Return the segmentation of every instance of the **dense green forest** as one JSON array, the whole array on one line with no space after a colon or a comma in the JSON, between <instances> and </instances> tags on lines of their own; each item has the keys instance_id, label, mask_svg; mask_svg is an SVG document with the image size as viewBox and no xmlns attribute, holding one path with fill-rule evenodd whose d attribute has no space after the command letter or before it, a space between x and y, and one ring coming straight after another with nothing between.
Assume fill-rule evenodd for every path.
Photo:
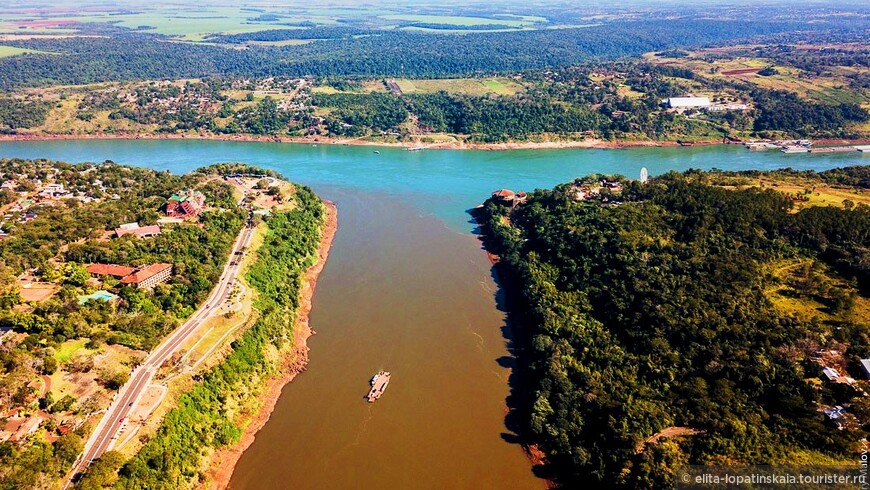
<instances>
[{"instance_id":1,"label":"dense green forest","mask_svg":"<svg viewBox=\"0 0 870 490\"><path fill-rule=\"evenodd\" d=\"M173 83L162 81L76 88L56 88L51 95L18 94L17 98L0 99L0 131L12 134L47 131L52 134L125 133L148 132L274 135L298 137L316 135L411 140L442 132L470 142L494 143L552 138L570 140L597 138L608 140L713 141L758 137L779 138L785 136L855 138L863 131L860 124L868 120L868 111L855 103L831 101L820 103L783 90L769 90L736 81L709 80L688 69L633 60L586 64L550 70L525 71L502 79L517 92L509 95L467 93L451 90L393 93L367 79L357 77L287 78L246 79L233 77L212 77ZM667 109L662 101L701 88L719 102L731 101L749 104L745 110L698 111L676 112ZM464 81L434 82L448 88ZM864 93L858 88L850 93L859 101ZM255 90L268 95L254 98ZM68 122L57 126L57 118ZM70 121L69 110L76 112Z\"/></svg>"},{"instance_id":2,"label":"dense green forest","mask_svg":"<svg viewBox=\"0 0 870 490\"><path fill-rule=\"evenodd\" d=\"M311 190L298 185L293 198L297 205L292 211L275 215L267 220L268 229L264 244L257 250L257 258L247 274L248 281L258 293L255 308L260 312L257 322L232 343L232 351L221 363L202 375L195 387L180 397L177 407L168 413L158 431L133 458L125 462L115 453L107 453L91 466L76 488L92 490L110 486L127 489L174 489L187 487L191 481L202 482L201 458L211 451L236 442L242 433L236 408L256 397L265 377L273 373L278 366L270 352L285 350L292 341L300 291L305 272L314 263L325 215L323 204Z\"/></svg>"},{"instance_id":3,"label":"dense green forest","mask_svg":"<svg viewBox=\"0 0 870 490\"><path fill-rule=\"evenodd\" d=\"M216 75L257 76L327 76L345 75L435 77L492 73L564 66L587 61L633 56L650 51L734 41L759 36L805 29L805 25L794 22L749 21L736 23L707 20L677 19L667 20L613 22L605 25L576 28L453 35L424 34L405 31L384 31L361 37L341 37L322 39L303 45L276 47L251 46L241 50L203 44L172 42L157 36L131 31L115 31L107 37L59 39L51 38L5 41L1 43L54 54L34 53L0 59L0 91L23 86L58 84L79 84L115 80L176 79ZM268 39L278 35L260 34Z\"/></svg>"},{"instance_id":4,"label":"dense green forest","mask_svg":"<svg viewBox=\"0 0 870 490\"><path fill-rule=\"evenodd\" d=\"M650 68L639 66L630 69L626 83L634 89L645 92L643 98L635 99L618 96L618 83L595 85L588 77L591 67L577 67L549 73L546 81L535 80L541 73L527 73L526 78L534 83L527 93L510 96L479 96L447 93L411 94L403 97L383 93L315 95L312 100L313 106L334 109L325 119L330 134L353 136L377 135L389 131L400 132L412 113L419 133L449 133L470 136L472 141L489 143L528 139L545 133L576 137L580 135L611 139L648 138L654 140L672 140L676 138L716 139L753 130L757 134L776 134L780 132L797 136L831 136L846 137L852 134L851 125L869 120L867 111L854 104L819 104L806 101L789 92L755 89L750 96L757 101L756 109L749 111L708 114L703 118L663 111L661 99L682 93L682 88L658 74L647 75L643 80L633 78L631 73Z\"/></svg>"},{"instance_id":5,"label":"dense green forest","mask_svg":"<svg viewBox=\"0 0 870 490\"><path fill-rule=\"evenodd\" d=\"M868 115L866 111L856 104L822 104L814 103L803 100L793 93L782 91L761 91L757 90L752 93L759 115L754 122L754 130L759 131L773 130L778 131L786 131L792 134L804 136L826 132L831 133L840 130L849 123L856 122L862 122L868 120Z\"/></svg>"},{"instance_id":6,"label":"dense green forest","mask_svg":"<svg viewBox=\"0 0 870 490\"><path fill-rule=\"evenodd\" d=\"M683 464L827 464L856 461L861 439L867 435L868 405L857 389L822 378L818 352L837 346L843 371L863 380L856 360L870 355L867 316L870 210L865 204L836 207L809 206L793 213L794 198L770 188L740 187L756 177L816 179L819 183L858 186L866 193L870 167L855 167L824 172L668 173L643 184L618 177L593 176L530 194L527 202L512 208L490 199L478 215L487 232L486 247L501 256L500 269L505 275L528 397L516 407L521 415L521 430L544 450L557 479L567 487L667 488L673 485L673 473ZM839 404L849 407L853 423L838 431L818 409ZM696 435L644 445L643 440L668 427L690 428ZM577 190L599 185L602 180L623 182L621 193L602 187L599 197L578 200ZM808 301L821 304L809 316L792 312L782 305L805 307ZM730 191L717 184L738 187Z\"/></svg>"},{"instance_id":7,"label":"dense green forest","mask_svg":"<svg viewBox=\"0 0 870 490\"><path fill-rule=\"evenodd\" d=\"M38 126L44 123L51 105L45 102L24 102L14 99L0 99L0 134L20 128L24 128Z\"/></svg>"}]
</instances>

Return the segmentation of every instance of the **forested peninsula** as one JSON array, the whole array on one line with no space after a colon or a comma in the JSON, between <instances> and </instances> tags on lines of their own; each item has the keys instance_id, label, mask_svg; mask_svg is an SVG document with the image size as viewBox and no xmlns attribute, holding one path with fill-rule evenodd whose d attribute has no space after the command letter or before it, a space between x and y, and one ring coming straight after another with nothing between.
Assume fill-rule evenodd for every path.
<instances>
[{"instance_id":1,"label":"forested peninsula","mask_svg":"<svg viewBox=\"0 0 870 490\"><path fill-rule=\"evenodd\" d=\"M309 188L287 182L276 173L242 164L216 164L182 176L107 162L75 164L42 160L1 159L0 222L0 400L3 404L0 483L1 488L49 488L75 475L74 463L110 414L140 367L190 323L193 327L165 361L153 364L154 376L113 430L112 444L75 482L75 488L181 488L229 477L240 450L267 418L282 386L307 364L307 318L315 280L324 263L335 229L335 206L321 201ZM219 303L213 291L237 270L240 275L230 280Z\"/></svg>"},{"instance_id":2,"label":"forested peninsula","mask_svg":"<svg viewBox=\"0 0 870 490\"><path fill-rule=\"evenodd\" d=\"M870 315L870 207L867 203L870 167L861 166L820 172L671 172L643 183L617 176L592 176L524 195L501 191L475 212L484 229L486 249L500 258L497 267L508 296L523 388L515 388L512 400L518 430L547 456L541 472L570 488L581 483L603 488L666 488L673 485L675 472L686 464L856 464L870 417L870 404L862 394L869 382L858 360L870 357L868 322Z\"/></svg>"},{"instance_id":3,"label":"forested peninsula","mask_svg":"<svg viewBox=\"0 0 870 490\"><path fill-rule=\"evenodd\" d=\"M246 274L246 280L254 290L254 322L230 344L230 350L223 359L204 372L195 376L196 385L179 397L175 407L166 414L159 428L132 458L126 460L122 454L110 451L91 466L76 488L107 488L175 489L208 484L216 477L225 486L241 448L234 457L226 452L246 437L251 438L269 415L259 416L261 410L270 411L282 386L304 367L307 361L307 347L303 344L308 336L307 315L316 274L308 274L315 265L317 273L322 268L335 228L335 214L307 187L298 185L284 207L266 219L264 237ZM211 167L220 173L237 174L240 167L232 165ZM222 459L215 459L216 452L221 450ZM270 400L261 399L268 391Z\"/></svg>"}]
</instances>

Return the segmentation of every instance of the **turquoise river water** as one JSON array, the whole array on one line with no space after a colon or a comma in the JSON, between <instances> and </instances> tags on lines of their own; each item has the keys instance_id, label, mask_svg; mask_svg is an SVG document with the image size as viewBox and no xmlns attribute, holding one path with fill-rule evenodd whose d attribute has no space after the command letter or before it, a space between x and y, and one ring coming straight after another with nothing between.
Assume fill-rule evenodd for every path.
<instances>
[{"instance_id":1,"label":"turquoise river water","mask_svg":"<svg viewBox=\"0 0 870 490\"><path fill-rule=\"evenodd\" d=\"M690 168L769 169L784 167L818 170L870 162L863 154L791 154L750 152L738 146L615 150L439 151L408 152L401 149L365 147L206 141L85 140L40 142L0 142L0 157L48 158L72 162L107 160L181 173L212 163L238 161L278 170L292 180L312 186L316 192L339 205L339 231L315 295L310 325L318 334L310 339L310 368L285 387L272 416L238 464L229 487L234 489L441 488L544 488L546 483L535 477L520 447L514 444L504 422L511 361L505 343L505 313L498 308L496 284L466 212L501 187L522 190L548 187L590 173L620 173L634 178L644 165L653 174ZM393 372L392 383L383 398L371 406L363 400L369 377L380 368Z\"/></svg>"}]
</instances>

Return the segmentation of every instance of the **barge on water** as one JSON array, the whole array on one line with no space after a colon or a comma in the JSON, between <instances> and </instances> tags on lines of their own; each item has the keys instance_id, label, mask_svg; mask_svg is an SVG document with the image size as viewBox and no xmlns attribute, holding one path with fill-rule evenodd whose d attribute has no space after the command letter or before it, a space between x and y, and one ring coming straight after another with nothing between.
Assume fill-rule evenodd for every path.
<instances>
[{"instance_id":1,"label":"barge on water","mask_svg":"<svg viewBox=\"0 0 870 490\"><path fill-rule=\"evenodd\" d=\"M387 387L390 381L391 375L389 372L381 371L372 377L370 382L371 388L366 398L371 403L379 399Z\"/></svg>"}]
</instances>

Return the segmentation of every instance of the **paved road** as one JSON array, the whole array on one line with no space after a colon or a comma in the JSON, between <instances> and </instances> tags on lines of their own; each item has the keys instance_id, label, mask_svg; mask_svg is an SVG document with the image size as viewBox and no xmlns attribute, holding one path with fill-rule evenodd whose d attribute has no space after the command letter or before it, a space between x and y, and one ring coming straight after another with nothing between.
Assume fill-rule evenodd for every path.
<instances>
[{"instance_id":1,"label":"paved road","mask_svg":"<svg viewBox=\"0 0 870 490\"><path fill-rule=\"evenodd\" d=\"M124 421L133 410L158 369L179 350L207 319L213 315L228 298L240 269L240 261L236 253L245 249L249 246L254 229L246 225L237 238L228 261L218 283L207 300L188 320L169 335L142 363L134 369L128 381L119 391L111 405L86 443L83 453L77 461L69 475L73 478L86 470L89 464L111 448L117 438ZM69 486L70 480L65 483L64 488Z\"/></svg>"}]
</instances>

